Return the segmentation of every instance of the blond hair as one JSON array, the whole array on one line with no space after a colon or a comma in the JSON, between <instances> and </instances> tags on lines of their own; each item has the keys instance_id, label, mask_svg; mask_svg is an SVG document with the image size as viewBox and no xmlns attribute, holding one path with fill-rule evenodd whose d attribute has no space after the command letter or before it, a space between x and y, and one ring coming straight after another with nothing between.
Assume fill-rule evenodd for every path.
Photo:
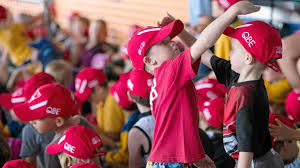
<instances>
[{"instance_id":1,"label":"blond hair","mask_svg":"<svg viewBox=\"0 0 300 168\"><path fill-rule=\"evenodd\" d=\"M58 154L58 159L59 157L60 163L62 168L67 168L78 163L83 163L81 162L87 163L91 163L93 162L97 164L98 165L100 165L100 162L98 157L96 157L89 159L80 159L62 152L63 153ZM67 159L68 157L71 158L71 163L68 163Z\"/></svg>"},{"instance_id":2,"label":"blond hair","mask_svg":"<svg viewBox=\"0 0 300 168\"><path fill-rule=\"evenodd\" d=\"M68 62L64 60L60 59L50 62L47 66L46 65L45 72L53 76L56 80L56 82L65 86L67 86L70 82L72 78L72 65Z\"/></svg>"}]
</instances>

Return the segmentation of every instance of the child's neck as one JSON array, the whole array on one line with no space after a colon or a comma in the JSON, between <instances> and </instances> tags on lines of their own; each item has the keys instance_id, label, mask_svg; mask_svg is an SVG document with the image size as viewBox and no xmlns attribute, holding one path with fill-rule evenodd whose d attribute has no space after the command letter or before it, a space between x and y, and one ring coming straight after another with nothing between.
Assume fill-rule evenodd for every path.
<instances>
[{"instance_id":1,"label":"child's neck","mask_svg":"<svg viewBox=\"0 0 300 168\"><path fill-rule=\"evenodd\" d=\"M65 120L63 125L62 126L57 128L56 131L57 134L63 133L70 127L75 125L79 125L80 121L80 118L78 117L70 117L70 118Z\"/></svg>"},{"instance_id":2,"label":"child's neck","mask_svg":"<svg viewBox=\"0 0 300 168\"><path fill-rule=\"evenodd\" d=\"M142 105L138 103L136 103L139 111L141 112L139 113L145 113L150 111L150 108Z\"/></svg>"},{"instance_id":3,"label":"child's neck","mask_svg":"<svg viewBox=\"0 0 300 168\"><path fill-rule=\"evenodd\" d=\"M249 81L258 80L261 78L262 72L259 71L254 68L250 68L246 67L245 68L244 67L240 73L240 74L239 78L237 82L245 82Z\"/></svg>"}]
</instances>

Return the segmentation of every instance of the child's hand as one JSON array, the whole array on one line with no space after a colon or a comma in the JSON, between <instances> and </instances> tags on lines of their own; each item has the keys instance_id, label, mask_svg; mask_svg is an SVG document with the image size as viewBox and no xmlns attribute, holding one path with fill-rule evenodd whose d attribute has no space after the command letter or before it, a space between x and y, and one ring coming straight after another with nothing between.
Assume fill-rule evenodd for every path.
<instances>
[{"instance_id":1,"label":"child's hand","mask_svg":"<svg viewBox=\"0 0 300 168\"><path fill-rule=\"evenodd\" d=\"M235 4L231 7L230 6L230 10L235 10L237 13L237 15L244 15L259 11L260 9L260 7L256 6L250 2L246 1L241 1Z\"/></svg>"},{"instance_id":2,"label":"child's hand","mask_svg":"<svg viewBox=\"0 0 300 168\"><path fill-rule=\"evenodd\" d=\"M193 163L194 166L204 168L216 168L213 161L206 155L204 155L206 156L202 159Z\"/></svg>"},{"instance_id":3,"label":"child's hand","mask_svg":"<svg viewBox=\"0 0 300 168\"><path fill-rule=\"evenodd\" d=\"M176 20L175 17L174 17L167 12L167 16L165 16L162 20L162 21L157 23L158 26L161 27L165 26L172 22Z\"/></svg>"},{"instance_id":4,"label":"child's hand","mask_svg":"<svg viewBox=\"0 0 300 168\"><path fill-rule=\"evenodd\" d=\"M295 130L292 129L287 126L279 120L277 119L274 120L277 122L278 126L271 124L269 125L269 129L270 133L274 138L275 136L275 140L283 141L284 140L293 140L293 135Z\"/></svg>"}]
</instances>

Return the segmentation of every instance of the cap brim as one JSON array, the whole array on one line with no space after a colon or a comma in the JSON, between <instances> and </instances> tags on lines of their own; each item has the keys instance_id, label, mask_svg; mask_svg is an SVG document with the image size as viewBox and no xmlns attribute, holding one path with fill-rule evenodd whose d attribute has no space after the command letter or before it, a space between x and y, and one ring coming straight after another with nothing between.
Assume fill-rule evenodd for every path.
<instances>
[{"instance_id":1,"label":"cap brim","mask_svg":"<svg viewBox=\"0 0 300 168\"><path fill-rule=\"evenodd\" d=\"M49 144L46 149L46 153L51 155L58 154L63 152L63 149L60 147L62 146L57 143L51 143L53 144Z\"/></svg>"},{"instance_id":2,"label":"cap brim","mask_svg":"<svg viewBox=\"0 0 300 168\"><path fill-rule=\"evenodd\" d=\"M88 87L83 93L79 93L77 90L74 95L78 100L80 100L81 102L85 102L89 97L92 91L92 89L88 89Z\"/></svg>"},{"instance_id":3,"label":"cap brim","mask_svg":"<svg viewBox=\"0 0 300 168\"><path fill-rule=\"evenodd\" d=\"M235 31L236 31L233 27L229 26L227 27L226 28L223 33L223 34L232 38L235 38Z\"/></svg>"},{"instance_id":4,"label":"cap brim","mask_svg":"<svg viewBox=\"0 0 300 168\"><path fill-rule=\"evenodd\" d=\"M0 104L3 108L7 109L11 109L13 106L13 105L11 101L11 94L9 93L3 93L1 94L0 95Z\"/></svg>"},{"instance_id":5,"label":"cap brim","mask_svg":"<svg viewBox=\"0 0 300 168\"><path fill-rule=\"evenodd\" d=\"M279 64L278 63L276 59L275 61L274 61L271 63L267 63L266 67L267 66L269 67L276 72L279 72L280 70Z\"/></svg>"},{"instance_id":6,"label":"cap brim","mask_svg":"<svg viewBox=\"0 0 300 168\"><path fill-rule=\"evenodd\" d=\"M183 23L179 20L176 20L167 25L161 28L159 31L155 36L152 41L152 44L150 44L150 46L162 40L169 36L170 38L171 39L172 39L178 35L180 33L181 33L184 27Z\"/></svg>"},{"instance_id":7,"label":"cap brim","mask_svg":"<svg viewBox=\"0 0 300 168\"><path fill-rule=\"evenodd\" d=\"M13 110L17 117L22 121L27 121L25 122L32 121L38 119L40 119L44 117L40 113L36 112L32 112L32 110L30 110L28 105L27 103L23 103L18 105L17 105L13 107Z\"/></svg>"}]
</instances>

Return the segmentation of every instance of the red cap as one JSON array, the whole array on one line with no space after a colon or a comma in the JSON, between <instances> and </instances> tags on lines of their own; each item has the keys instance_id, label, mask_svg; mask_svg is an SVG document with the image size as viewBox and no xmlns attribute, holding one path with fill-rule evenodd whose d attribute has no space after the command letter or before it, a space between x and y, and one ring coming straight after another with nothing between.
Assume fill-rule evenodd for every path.
<instances>
[{"instance_id":1,"label":"red cap","mask_svg":"<svg viewBox=\"0 0 300 168\"><path fill-rule=\"evenodd\" d=\"M127 72L120 75L120 79L111 87L110 92L113 96L118 105L126 109L130 107L134 102L130 101L127 94L128 89L127 86L127 81L129 78L129 76L130 72Z\"/></svg>"},{"instance_id":2,"label":"red cap","mask_svg":"<svg viewBox=\"0 0 300 168\"><path fill-rule=\"evenodd\" d=\"M49 145L48 145L46 150L47 154L58 154L63 152L74 157L81 159L91 159L97 156L104 155L104 153L102 152L97 152L97 149L103 144L101 139L99 135L93 129L82 126L72 126L66 130L59 141L60 142L53 143Z\"/></svg>"},{"instance_id":3,"label":"red cap","mask_svg":"<svg viewBox=\"0 0 300 168\"><path fill-rule=\"evenodd\" d=\"M2 168L33 168L35 167L31 164L21 159L17 159L19 160L14 160L8 161L4 164Z\"/></svg>"},{"instance_id":4,"label":"red cap","mask_svg":"<svg viewBox=\"0 0 300 168\"><path fill-rule=\"evenodd\" d=\"M12 93L4 93L0 94L0 104L3 108L7 109L11 109L15 106L25 102L25 98L23 94L23 88L18 88Z\"/></svg>"},{"instance_id":5,"label":"red cap","mask_svg":"<svg viewBox=\"0 0 300 168\"><path fill-rule=\"evenodd\" d=\"M231 27L227 27L224 34L230 37L237 39L248 52L257 60L263 64L271 68L277 72L281 70L276 60L282 58L282 45L280 36L276 29L268 24L264 22L260 21L251 21L244 24L235 28Z\"/></svg>"},{"instance_id":6,"label":"red cap","mask_svg":"<svg viewBox=\"0 0 300 168\"><path fill-rule=\"evenodd\" d=\"M87 163L81 162L83 163L78 163L70 167L73 168L101 168L101 167L93 162L91 163Z\"/></svg>"},{"instance_id":7,"label":"red cap","mask_svg":"<svg viewBox=\"0 0 300 168\"><path fill-rule=\"evenodd\" d=\"M203 103L202 107L200 107L200 111L205 119L212 127L217 128L222 128L223 122L223 118L225 101L224 98L220 97L217 97L217 98L207 101Z\"/></svg>"},{"instance_id":8,"label":"red cap","mask_svg":"<svg viewBox=\"0 0 300 168\"><path fill-rule=\"evenodd\" d=\"M76 89L75 96L83 102L87 100L90 95L93 88L102 84L106 81L106 75L105 75L103 70L99 69L92 68L88 67L89 68L85 68L78 73L75 80L75 87Z\"/></svg>"},{"instance_id":9,"label":"red cap","mask_svg":"<svg viewBox=\"0 0 300 168\"><path fill-rule=\"evenodd\" d=\"M241 0L216 0L222 7L223 8L226 10L236 3L240 1L243 1Z\"/></svg>"},{"instance_id":10,"label":"red cap","mask_svg":"<svg viewBox=\"0 0 300 168\"><path fill-rule=\"evenodd\" d=\"M286 99L285 104L285 108L289 119L294 120L297 122L300 122L300 89L298 88L299 89L295 89L289 93Z\"/></svg>"},{"instance_id":11,"label":"red cap","mask_svg":"<svg viewBox=\"0 0 300 168\"><path fill-rule=\"evenodd\" d=\"M128 48L127 48L130 59L132 62L133 66L137 69L144 69L144 66L143 59L145 55L148 48L164 39L169 36L171 39L178 35L183 29L184 25L183 24L180 20L176 20L163 27L149 27L141 30L135 33L131 39L128 44Z\"/></svg>"},{"instance_id":12,"label":"red cap","mask_svg":"<svg viewBox=\"0 0 300 168\"><path fill-rule=\"evenodd\" d=\"M204 78L194 83L198 95L198 99L199 109L205 101L208 101L217 97L225 97L226 91L226 90L225 86L221 84L216 80L214 79Z\"/></svg>"},{"instance_id":13,"label":"red cap","mask_svg":"<svg viewBox=\"0 0 300 168\"><path fill-rule=\"evenodd\" d=\"M17 106L13 107L14 112L19 119L23 121L30 121L47 117L59 117L57 116L66 117L75 115L79 112L77 103L72 93L68 89L61 85L57 84L46 84L38 89L32 96L29 100L22 104Z\"/></svg>"},{"instance_id":14,"label":"red cap","mask_svg":"<svg viewBox=\"0 0 300 168\"><path fill-rule=\"evenodd\" d=\"M132 70L127 81L127 86L129 90L133 95L145 98L148 98L150 95L150 91L152 83L154 76L147 72L142 70L138 70L134 69L135 70Z\"/></svg>"},{"instance_id":15,"label":"red cap","mask_svg":"<svg viewBox=\"0 0 300 168\"><path fill-rule=\"evenodd\" d=\"M28 100L29 100L34 92L40 87L46 84L53 83L55 83L56 82L54 77L46 73L42 72L35 74L29 79L26 82L23 89L23 93L27 101Z\"/></svg>"},{"instance_id":16,"label":"red cap","mask_svg":"<svg viewBox=\"0 0 300 168\"><path fill-rule=\"evenodd\" d=\"M5 21L7 18L7 10L4 6L0 5L0 21Z\"/></svg>"}]
</instances>

